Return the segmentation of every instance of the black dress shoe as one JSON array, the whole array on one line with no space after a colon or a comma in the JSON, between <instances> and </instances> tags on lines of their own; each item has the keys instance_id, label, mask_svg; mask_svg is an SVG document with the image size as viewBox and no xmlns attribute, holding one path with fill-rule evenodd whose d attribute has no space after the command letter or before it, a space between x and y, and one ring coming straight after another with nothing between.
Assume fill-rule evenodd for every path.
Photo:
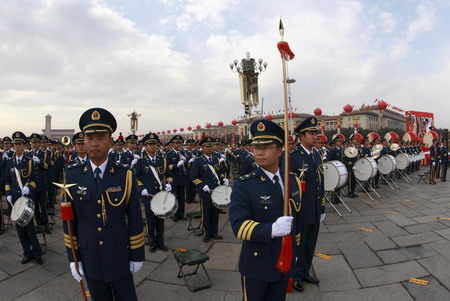
<instances>
[{"instance_id":1,"label":"black dress shoe","mask_svg":"<svg viewBox=\"0 0 450 301\"><path fill-rule=\"evenodd\" d=\"M168 247L164 244L159 244L158 246L161 250L166 251L168 251Z\"/></svg>"},{"instance_id":2,"label":"black dress shoe","mask_svg":"<svg viewBox=\"0 0 450 301\"><path fill-rule=\"evenodd\" d=\"M22 264L25 264L31 261L33 259L30 257L24 257L21 261Z\"/></svg>"},{"instance_id":3,"label":"black dress shoe","mask_svg":"<svg viewBox=\"0 0 450 301\"><path fill-rule=\"evenodd\" d=\"M223 237L219 235L212 235L211 237L215 239L221 240L222 238L223 240Z\"/></svg>"},{"instance_id":4,"label":"black dress shoe","mask_svg":"<svg viewBox=\"0 0 450 301\"><path fill-rule=\"evenodd\" d=\"M173 222L178 222L179 218L178 217L174 217L173 220Z\"/></svg>"},{"instance_id":5,"label":"black dress shoe","mask_svg":"<svg viewBox=\"0 0 450 301\"><path fill-rule=\"evenodd\" d=\"M179 220L187 220L187 218L185 217L180 217Z\"/></svg>"},{"instance_id":6,"label":"black dress shoe","mask_svg":"<svg viewBox=\"0 0 450 301\"><path fill-rule=\"evenodd\" d=\"M309 275L310 276L305 277L307 278L302 278L302 282L303 281L308 283L317 284L319 283L319 280L318 279L314 277Z\"/></svg>"},{"instance_id":7,"label":"black dress shoe","mask_svg":"<svg viewBox=\"0 0 450 301\"><path fill-rule=\"evenodd\" d=\"M45 228L45 232L48 234L51 234L53 232L48 228L46 230Z\"/></svg>"},{"instance_id":8,"label":"black dress shoe","mask_svg":"<svg viewBox=\"0 0 450 301\"><path fill-rule=\"evenodd\" d=\"M211 240L207 237L204 237L203 240L204 242L208 242Z\"/></svg>"},{"instance_id":9,"label":"black dress shoe","mask_svg":"<svg viewBox=\"0 0 450 301\"><path fill-rule=\"evenodd\" d=\"M304 287L302 286L301 282L294 282L293 287L295 290L299 292L303 292L304 291Z\"/></svg>"},{"instance_id":10,"label":"black dress shoe","mask_svg":"<svg viewBox=\"0 0 450 301\"><path fill-rule=\"evenodd\" d=\"M150 246L150 250L149 248L150 253L154 253L155 252L157 247L155 246Z\"/></svg>"},{"instance_id":11,"label":"black dress shoe","mask_svg":"<svg viewBox=\"0 0 450 301\"><path fill-rule=\"evenodd\" d=\"M44 263L42 259L42 257L39 257L35 259L38 264L42 265Z\"/></svg>"}]
</instances>

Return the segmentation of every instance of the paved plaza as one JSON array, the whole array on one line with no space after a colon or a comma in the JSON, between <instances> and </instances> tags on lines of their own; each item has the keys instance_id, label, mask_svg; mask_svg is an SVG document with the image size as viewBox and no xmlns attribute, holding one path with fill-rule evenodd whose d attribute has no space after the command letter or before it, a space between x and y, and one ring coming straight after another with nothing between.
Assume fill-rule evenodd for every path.
<instances>
[{"instance_id":1,"label":"paved plaza","mask_svg":"<svg viewBox=\"0 0 450 301\"><path fill-rule=\"evenodd\" d=\"M396 300L450 300L450 220L437 218L450 217L450 183L440 181L435 185L417 184L417 174L423 173L424 168L410 177L414 180L410 185L403 180L396 180L400 188L393 192L387 185L377 190L382 197L373 201L360 192L357 199L344 199L351 209L351 214L341 205L337 207L343 215L342 219L328 203L326 219L322 225L316 251L332 258L315 257L313 264L315 273L320 280L320 286L306 284L304 293L295 292L288 294L287 300ZM142 270L134 276L139 300L202 300L227 301L242 300L238 259L241 245L232 233L226 213L220 215L220 229L224 239L205 243L191 231L187 231L188 222L166 220L165 242L171 251L166 252L160 251L150 254L146 245L146 260ZM43 256L44 266L33 261L24 265L20 263L22 251L15 228L10 225L0 239L0 300L42 301L53 300L82 300L79 286L72 277L67 260L60 220L58 217L52 234L46 236L48 252ZM178 267L173 255L174 248L198 249L208 254L211 259L205 264L212 281L212 287L195 293L190 292L184 285L183 279L177 278ZM201 272L191 279L194 283L203 283L206 279ZM428 286L409 282L410 277L429 281ZM187 212L198 210L198 204L191 204L187 206ZM43 237L39 235L41 243Z\"/></svg>"}]
</instances>

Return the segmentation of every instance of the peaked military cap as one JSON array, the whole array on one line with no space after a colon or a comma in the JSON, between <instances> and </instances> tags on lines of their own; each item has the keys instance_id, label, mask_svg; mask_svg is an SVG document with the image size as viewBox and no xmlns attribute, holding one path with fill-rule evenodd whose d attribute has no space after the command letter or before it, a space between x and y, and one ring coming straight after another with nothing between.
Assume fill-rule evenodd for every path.
<instances>
[{"instance_id":1,"label":"peaked military cap","mask_svg":"<svg viewBox=\"0 0 450 301\"><path fill-rule=\"evenodd\" d=\"M123 139L119 138L117 139L116 139L114 143L119 145L122 144L122 145L126 143L125 142Z\"/></svg>"},{"instance_id":2,"label":"peaked military cap","mask_svg":"<svg viewBox=\"0 0 450 301\"><path fill-rule=\"evenodd\" d=\"M181 135L175 135L171 138L170 143L183 143L184 140Z\"/></svg>"},{"instance_id":3,"label":"peaked military cap","mask_svg":"<svg viewBox=\"0 0 450 301\"><path fill-rule=\"evenodd\" d=\"M213 138L213 144L220 144L221 142L220 138L216 137L217 138Z\"/></svg>"},{"instance_id":4,"label":"peaked military cap","mask_svg":"<svg viewBox=\"0 0 450 301\"><path fill-rule=\"evenodd\" d=\"M189 139L188 139L184 142L187 144L195 144L195 140L191 138Z\"/></svg>"},{"instance_id":5,"label":"peaked military cap","mask_svg":"<svg viewBox=\"0 0 450 301\"><path fill-rule=\"evenodd\" d=\"M209 136L207 137L206 137L200 141L200 146L212 146L213 142L214 142L214 138L213 138Z\"/></svg>"},{"instance_id":6,"label":"peaked military cap","mask_svg":"<svg viewBox=\"0 0 450 301\"><path fill-rule=\"evenodd\" d=\"M161 143L157 134L153 133L148 133L147 136L146 134L142 140L143 144L153 144L151 143L161 144Z\"/></svg>"},{"instance_id":7,"label":"peaked military cap","mask_svg":"<svg viewBox=\"0 0 450 301\"><path fill-rule=\"evenodd\" d=\"M48 137L44 135L42 135L41 138L41 142L46 143L49 141Z\"/></svg>"},{"instance_id":8,"label":"peaked military cap","mask_svg":"<svg viewBox=\"0 0 450 301\"><path fill-rule=\"evenodd\" d=\"M38 134L36 133L32 133L29 138L30 140L30 142L41 142L42 137Z\"/></svg>"},{"instance_id":9,"label":"peaked military cap","mask_svg":"<svg viewBox=\"0 0 450 301\"><path fill-rule=\"evenodd\" d=\"M316 117L313 116L306 118L304 121L295 128L294 132L300 134L298 133L303 133L309 131L318 132L319 130L317 126L317 124L318 122Z\"/></svg>"},{"instance_id":10,"label":"peaked military cap","mask_svg":"<svg viewBox=\"0 0 450 301\"><path fill-rule=\"evenodd\" d=\"M127 136L125 140L127 141L125 142L137 142L138 138L137 135L131 134Z\"/></svg>"},{"instance_id":11,"label":"peaked military cap","mask_svg":"<svg viewBox=\"0 0 450 301\"><path fill-rule=\"evenodd\" d=\"M117 128L117 123L115 118L110 112L105 109L101 108L91 108L84 112L80 118L79 122L79 126L81 131L86 134L95 133L106 133L104 132L114 133Z\"/></svg>"},{"instance_id":12,"label":"peaked military cap","mask_svg":"<svg viewBox=\"0 0 450 301\"><path fill-rule=\"evenodd\" d=\"M12 139L10 137L6 136L3 138L3 142L6 143L11 143L12 141Z\"/></svg>"},{"instance_id":13,"label":"peaked military cap","mask_svg":"<svg viewBox=\"0 0 450 301\"><path fill-rule=\"evenodd\" d=\"M271 144L277 142L283 144L284 140L284 131L279 125L272 121L264 119L260 119L262 120L257 120L252 123L250 127L250 131L253 137L251 144L255 145L262 144Z\"/></svg>"},{"instance_id":14,"label":"peaked military cap","mask_svg":"<svg viewBox=\"0 0 450 301\"><path fill-rule=\"evenodd\" d=\"M72 143L74 144L79 143L84 143L84 134L82 132L78 132L75 134L74 135L72 139Z\"/></svg>"},{"instance_id":15,"label":"peaked military cap","mask_svg":"<svg viewBox=\"0 0 450 301\"><path fill-rule=\"evenodd\" d=\"M23 132L17 131L13 133L12 138L12 142L15 143L25 143L27 142L27 138L25 134Z\"/></svg>"}]
</instances>

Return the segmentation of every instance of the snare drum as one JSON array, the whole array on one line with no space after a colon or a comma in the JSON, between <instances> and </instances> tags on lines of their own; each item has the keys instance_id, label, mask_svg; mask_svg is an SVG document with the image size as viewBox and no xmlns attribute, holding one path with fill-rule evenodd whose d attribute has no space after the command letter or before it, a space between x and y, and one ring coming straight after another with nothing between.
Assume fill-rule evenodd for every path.
<instances>
[{"instance_id":1,"label":"snare drum","mask_svg":"<svg viewBox=\"0 0 450 301\"><path fill-rule=\"evenodd\" d=\"M218 186L212 191L211 196L212 202L215 207L219 209L224 209L229 206L229 205L231 201L230 197L232 192L232 188L229 186L223 185L219 185L221 186Z\"/></svg>"},{"instance_id":2,"label":"snare drum","mask_svg":"<svg viewBox=\"0 0 450 301\"><path fill-rule=\"evenodd\" d=\"M11 212L11 220L15 223L22 227L24 227L28 225L32 219L33 217L35 208L34 203L30 198L23 196L22 196L15 202Z\"/></svg>"},{"instance_id":3,"label":"snare drum","mask_svg":"<svg viewBox=\"0 0 450 301\"><path fill-rule=\"evenodd\" d=\"M411 161L411 157L410 155L405 153L400 153L402 154L397 155L395 159L396 159L397 163L397 166L399 170L403 170L407 168L410 165Z\"/></svg>"},{"instance_id":4,"label":"snare drum","mask_svg":"<svg viewBox=\"0 0 450 301\"><path fill-rule=\"evenodd\" d=\"M171 218L176 212L178 208L178 204L175 195L169 192L165 191L161 191L154 195L150 203L151 209L156 216L163 219L167 218Z\"/></svg>"},{"instance_id":5,"label":"snare drum","mask_svg":"<svg viewBox=\"0 0 450 301\"><path fill-rule=\"evenodd\" d=\"M390 173L394 171L395 170L397 166L396 159L391 155L383 155L378 161L378 170L379 170L381 174L385 175Z\"/></svg>"},{"instance_id":6,"label":"snare drum","mask_svg":"<svg viewBox=\"0 0 450 301\"><path fill-rule=\"evenodd\" d=\"M377 164L375 160L371 158L361 158L355 163L354 168L354 173L356 178L360 181L366 181L370 179L375 176L378 170Z\"/></svg>"},{"instance_id":7,"label":"snare drum","mask_svg":"<svg viewBox=\"0 0 450 301\"><path fill-rule=\"evenodd\" d=\"M348 172L345 166L342 162L335 160L327 162L323 163L324 179L324 187L325 191L332 191L345 185L347 181L348 177Z\"/></svg>"}]
</instances>

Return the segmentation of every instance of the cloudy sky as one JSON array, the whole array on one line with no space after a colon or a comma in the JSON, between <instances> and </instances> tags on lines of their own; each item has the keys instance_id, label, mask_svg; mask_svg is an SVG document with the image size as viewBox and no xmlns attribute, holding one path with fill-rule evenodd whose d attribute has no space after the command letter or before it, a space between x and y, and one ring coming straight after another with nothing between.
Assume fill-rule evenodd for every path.
<instances>
[{"instance_id":1,"label":"cloudy sky","mask_svg":"<svg viewBox=\"0 0 450 301\"><path fill-rule=\"evenodd\" d=\"M289 63L289 76L297 81L291 86L293 106L299 111L311 113L318 106L327 114L340 113L346 103L357 106L372 103L376 97L403 109L434 112L437 127L450 127L448 115L450 108L450 0L359 0L278 0L96 0L2 0L0 6L0 136L9 135L17 129L29 133L43 129L46 114L53 115L53 128L78 128L78 119L82 112L90 107L99 106L109 109L117 118L120 132L130 132L127 114L135 110L141 114L139 133L221 122L228 123L244 113L240 103L238 76L230 71L228 64L234 59L243 59L247 52L268 62L268 68L260 77L260 96L264 98L264 110L281 109L283 97L281 63L276 45L279 39L278 24L281 15L285 26L285 37L297 57Z\"/></svg>"}]
</instances>

